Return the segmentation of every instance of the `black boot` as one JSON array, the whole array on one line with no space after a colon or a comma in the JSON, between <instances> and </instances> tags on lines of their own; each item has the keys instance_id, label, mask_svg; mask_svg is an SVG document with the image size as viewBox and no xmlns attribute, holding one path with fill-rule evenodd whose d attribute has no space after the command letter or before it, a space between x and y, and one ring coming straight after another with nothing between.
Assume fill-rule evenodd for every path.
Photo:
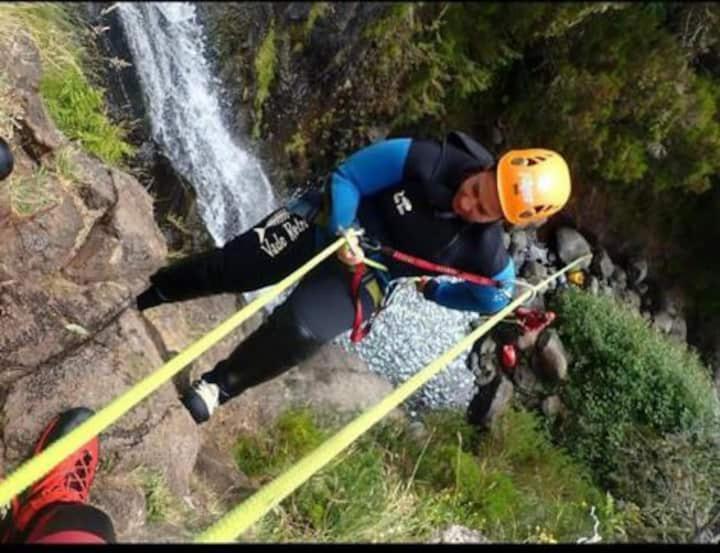
<instances>
[{"instance_id":1,"label":"black boot","mask_svg":"<svg viewBox=\"0 0 720 553\"><path fill-rule=\"evenodd\" d=\"M323 344L295 317L292 305L287 302L275 310L263 325L241 343L229 357L217 364L213 370L204 374L182 398L183 403L197 422L203 422L208 419L217 405L222 404L250 388L280 375L313 355Z\"/></svg>"}]
</instances>

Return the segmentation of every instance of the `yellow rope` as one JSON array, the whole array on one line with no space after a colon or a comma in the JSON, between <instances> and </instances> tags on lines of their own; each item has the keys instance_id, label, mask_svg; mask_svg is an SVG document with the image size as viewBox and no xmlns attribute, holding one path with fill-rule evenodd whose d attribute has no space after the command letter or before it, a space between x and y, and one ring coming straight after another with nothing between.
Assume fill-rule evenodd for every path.
<instances>
[{"instance_id":1,"label":"yellow rope","mask_svg":"<svg viewBox=\"0 0 720 553\"><path fill-rule=\"evenodd\" d=\"M537 290L545 286L563 273L571 269L589 257L589 255L576 260L538 284L523 293L502 310L498 312L378 403L367 410L329 439L285 472L234 509L219 521L196 538L195 542L208 543L230 542L250 527L312 476L376 423L442 370L444 366L474 343L481 336L487 332L509 313L518 307Z\"/></svg>"},{"instance_id":2,"label":"yellow rope","mask_svg":"<svg viewBox=\"0 0 720 553\"><path fill-rule=\"evenodd\" d=\"M299 280L315 267L335 252L347 241L343 236L319 253L301 267L264 292L246 306L188 347L153 373L139 382L68 434L52 444L48 448L25 463L0 484L0 505L5 504L48 473L58 464L116 421L136 405L170 379L183 368L197 358L258 311L283 291Z\"/></svg>"}]
</instances>

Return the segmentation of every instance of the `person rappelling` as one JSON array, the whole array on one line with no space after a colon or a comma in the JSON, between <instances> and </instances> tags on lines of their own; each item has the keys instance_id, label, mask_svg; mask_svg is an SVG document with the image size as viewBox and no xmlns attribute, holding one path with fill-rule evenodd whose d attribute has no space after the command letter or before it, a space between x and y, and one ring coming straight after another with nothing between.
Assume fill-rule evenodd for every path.
<instances>
[{"instance_id":1,"label":"person rappelling","mask_svg":"<svg viewBox=\"0 0 720 553\"><path fill-rule=\"evenodd\" d=\"M323 345L349 329L354 342L363 337L374 314L383 307L394 282L403 277L417 277L417 290L428 300L448 308L490 315L508 305L514 290L515 266L503 243L503 221L520 226L541 222L561 209L569 198L571 187L569 168L559 153L545 149L509 150L497 160L481 145L463 132L450 132L444 140L397 138L381 141L356 151L333 172L326 192L310 191L222 246L187 257L154 273L150 287L137 297L137 308L144 310L163 303L186 300L212 294L249 292L277 283L342 234L348 236L348 244L308 274L267 320L225 359L192 383L180 399L198 424L207 421L217 407L246 390L280 375L311 356ZM346 235L350 229L362 229L362 236ZM453 282L428 276L457 276Z\"/></svg>"}]
</instances>

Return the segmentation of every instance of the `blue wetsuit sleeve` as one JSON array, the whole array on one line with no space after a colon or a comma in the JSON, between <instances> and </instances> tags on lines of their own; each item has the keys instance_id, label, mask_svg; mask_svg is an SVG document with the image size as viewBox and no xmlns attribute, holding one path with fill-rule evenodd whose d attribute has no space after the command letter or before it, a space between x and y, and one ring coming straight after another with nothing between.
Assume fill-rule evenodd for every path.
<instances>
[{"instance_id":1,"label":"blue wetsuit sleeve","mask_svg":"<svg viewBox=\"0 0 720 553\"><path fill-rule=\"evenodd\" d=\"M499 289L491 286L484 286L466 282L455 283L432 280L426 286L424 292L425 298L448 308L466 311L475 311L484 315L488 315L496 313L508 304L510 300L508 296ZM504 269L491 278L503 282L503 289L512 297L514 286L515 272L514 263L511 257Z\"/></svg>"},{"instance_id":2,"label":"blue wetsuit sleeve","mask_svg":"<svg viewBox=\"0 0 720 553\"><path fill-rule=\"evenodd\" d=\"M408 138L399 138L378 142L353 153L333 174L331 180L331 210L329 220L329 228L333 233L351 226L355 220L361 198L375 193L401 182L407 156L412 140Z\"/></svg>"}]
</instances>

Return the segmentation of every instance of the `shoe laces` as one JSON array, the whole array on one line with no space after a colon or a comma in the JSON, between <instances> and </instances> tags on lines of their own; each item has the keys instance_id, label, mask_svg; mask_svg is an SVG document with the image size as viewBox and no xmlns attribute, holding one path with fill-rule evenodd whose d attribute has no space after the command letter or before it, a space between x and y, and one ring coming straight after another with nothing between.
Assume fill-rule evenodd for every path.
<instances>
[{"instance_id":1,"label":"shoe laces","mask_svg":"<svg viewBox=\"0 0 720 553\"><path fill-rule=\"evenodd\" d=\"M34 515L47 504L54 502L87 502L89 495L89 490L93 480L95 459L89 448L83 448L74 455L67 459L50 472L47 476L31 488L27 500L22 500L17 496L12 503L13 518L18 528L23 529Z\"/></svg>"},{"instance_id":2,"label":"shoe laces","mask_svg":"<svg viewBox=\"0 0 720 553\"><path fill-rule=\"evenodd\" d=\"M93 456L89 450L84 449L77 455L60 465L38 484L36 491L37 497L41 498L49 494L66 496L74 501L87 502L93 471ZM36 497L31 497L32 502Z\"/></svg>"},{"instance_id":3,"label":"shoe laces","mask_svg":"<svg viewBox=\"0 0 720 553\"><path fill-rule=\"evenodd\" d=\"M208 412L210 415L219 404L219 397L220 391L219 386L213 383L209 383L202 379L195 383L194 389L207 406Z\"/></svg>"}]
</instances>

